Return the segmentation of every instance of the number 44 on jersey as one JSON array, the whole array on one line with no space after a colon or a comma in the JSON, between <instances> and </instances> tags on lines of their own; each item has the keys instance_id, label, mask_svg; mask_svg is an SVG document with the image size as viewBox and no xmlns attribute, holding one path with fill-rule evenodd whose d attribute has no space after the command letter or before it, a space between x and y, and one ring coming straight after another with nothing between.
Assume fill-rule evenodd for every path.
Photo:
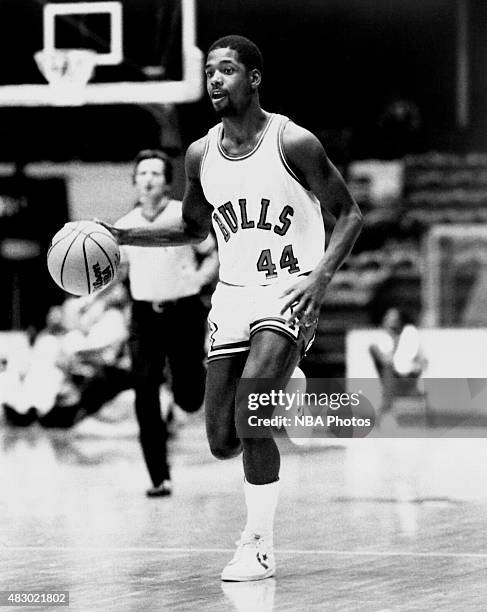
<instances>
[{"instance_id":1,"label":"number 44 on jersey","mask_svg":"<svg viewBox=\"0 0 487 612\"><path fill-rule=\"evenodd\" d=\"M267 214L270 203L268 199L262 198L259 218L258 222L248 219L246 199L239 199L238 202L240 219L237 218L237 214L233 205L230 201L218 207L219 215L215 210L213 217L223 236L225 243L229 241L232 235L239 231L254 228L274 232L280 236L285 236L291 224L291 218L295 210L289 205L284 206L279 216L279 224L274 225L267 220ZM256 262L257 270L264 273L267 280L278 276L276 263L273 261L270 249L263 249ZM288 244L283 249L279 259L279 266L282 270L287 268L289 273L295 273L300 271L297 259L294 255L292 245Z\"/></svg>"}]
</instances>

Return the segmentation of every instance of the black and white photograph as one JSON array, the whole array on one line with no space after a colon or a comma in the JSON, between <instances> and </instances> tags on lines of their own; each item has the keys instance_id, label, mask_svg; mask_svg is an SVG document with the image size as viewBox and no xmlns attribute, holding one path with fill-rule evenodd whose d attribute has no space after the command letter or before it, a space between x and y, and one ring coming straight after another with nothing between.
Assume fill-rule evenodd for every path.
<instances>
[{"instance_id":1,"label":"black and white photograph","mask_svg":"<svg viewBox=\"0 0 487 612\"><path fill-rule=\"evenodd\" d=\"M487 608L487 344L487 3L477 0L0 0L0 579L0 609L69 610L80 612L437 612L480 611Z\"/></svg>"}]
</instances>

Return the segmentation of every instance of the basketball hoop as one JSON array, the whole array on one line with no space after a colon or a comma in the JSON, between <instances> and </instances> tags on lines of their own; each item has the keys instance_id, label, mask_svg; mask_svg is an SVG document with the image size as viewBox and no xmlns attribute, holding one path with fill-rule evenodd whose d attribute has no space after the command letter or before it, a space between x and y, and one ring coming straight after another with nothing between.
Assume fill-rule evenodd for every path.
<instances>
[{"instance_id":1,"label":"basketball hoop","mask_svg":"<svg viewBox=\"0 0 487 612\"><path fill-rule=\"evenodd\" d=\"M102 71L95 83L90 81L95 66L120 66L124 60L125 49L123 39L126 28L123 22L123 0L42 0L39 4L43 5L42 16L42 51L36 54L36 61L46 80L41 83L0 84L0 107L54 107L88 105L155 104L183 104L199 100L203 94L203 55L196 45L196 0L181 0L177 3L181 14L180 25L180 49L175 51L180 53L181 74L174 78L162 72L160 67L148 66L145 71L146 80L119 80L117 71L114 80L107 80L108 71ZM74 47L81 43L68 41L79 40L98 40L95 56L82 49L58 49L59 43ZM95 15L95 24L108 23L106 35L85 27L85 16ZM61 21L69 23L71 34L59 26Z\"/></svg>"},{"instance_id":2,"label":"basketball hoop","mask_svg":"<svg viewBox=\"0 0 487 612\"><path fill-rule=\"evenodd\" d=\"M34 54L34 58L40 71L48 82L52 95L52 104L62 106L74 106L84 104L85 86L92 77L97 61L97 53L87 49L42 49Z\"/></svg>"}]
</instances>

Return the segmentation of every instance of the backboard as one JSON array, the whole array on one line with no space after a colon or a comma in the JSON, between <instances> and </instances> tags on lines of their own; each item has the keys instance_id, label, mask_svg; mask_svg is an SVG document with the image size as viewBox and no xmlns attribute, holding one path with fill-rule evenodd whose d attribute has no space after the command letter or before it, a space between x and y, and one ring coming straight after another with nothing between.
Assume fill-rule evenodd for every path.
<instances>
[{"instance_id":1,"label":"backboard","mask_svg":"<svg viewBox=\"0 0 487 612\"><path fill-rule=\"evenodd\" d=\"M0 4L0 50L3 56L8 58L7 66L0 67L0 107L22 107L125 104L164 104L198 101L202 94L202 54L196 45L195 0L104 0L71 1L7 0ZM40 49L49 52L60 49L82 49L94 52L94 69L86 85L81 84L78 96L63 95L59 88L70 87L69 79L63 80L64 71L58 67L57 89L48 83L36 66L34 56ZM71 76L77 77L77 68L71 68ZM69 52L65 61L70 62Z\"/></svg>"}]
</instances>

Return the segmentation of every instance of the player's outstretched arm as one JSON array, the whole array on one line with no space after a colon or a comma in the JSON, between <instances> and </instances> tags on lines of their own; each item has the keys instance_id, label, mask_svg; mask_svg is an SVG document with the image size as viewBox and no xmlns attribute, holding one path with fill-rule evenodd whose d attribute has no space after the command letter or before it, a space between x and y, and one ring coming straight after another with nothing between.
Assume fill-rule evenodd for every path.
<instances>
[{"instance_id":1,"label":"player's outstretched arm","mask_svg":"<svg viewBox=\"0 0 487 612\"><path fill-rule=\"evenodd\" d=\"M119 228L100 221L116 238L120 244L140 246L177 246L192 243L199 243L207 237L210 229L212 207L206 200L201 185L199 175L199 168L205 145L205 138L191 144L187 151L185 159L185 165L186 181L181 216L167 220L163 218L147 226L130 228Z\"/></svg>"},{"instance_id":2,"label":"player's outstretched arm","mask_svg":"<svg viewBox=\"0 0 487 612\"><path fill-rule=\"evenodd\" d=\"M287 159L291 166L320 201L323 217L330 218L330 212L335 222L326 252L314 271L305 279L284 293L288 298L282 312L294 303L292 320L300 320L306 324L317 318L327 287L333 276L348 256L363 226L362 213L349 192L341 175L328 158L323 147L317 138L308 131L290 122L284 131L283 144Z\"/></svg>"}]
</instances>

